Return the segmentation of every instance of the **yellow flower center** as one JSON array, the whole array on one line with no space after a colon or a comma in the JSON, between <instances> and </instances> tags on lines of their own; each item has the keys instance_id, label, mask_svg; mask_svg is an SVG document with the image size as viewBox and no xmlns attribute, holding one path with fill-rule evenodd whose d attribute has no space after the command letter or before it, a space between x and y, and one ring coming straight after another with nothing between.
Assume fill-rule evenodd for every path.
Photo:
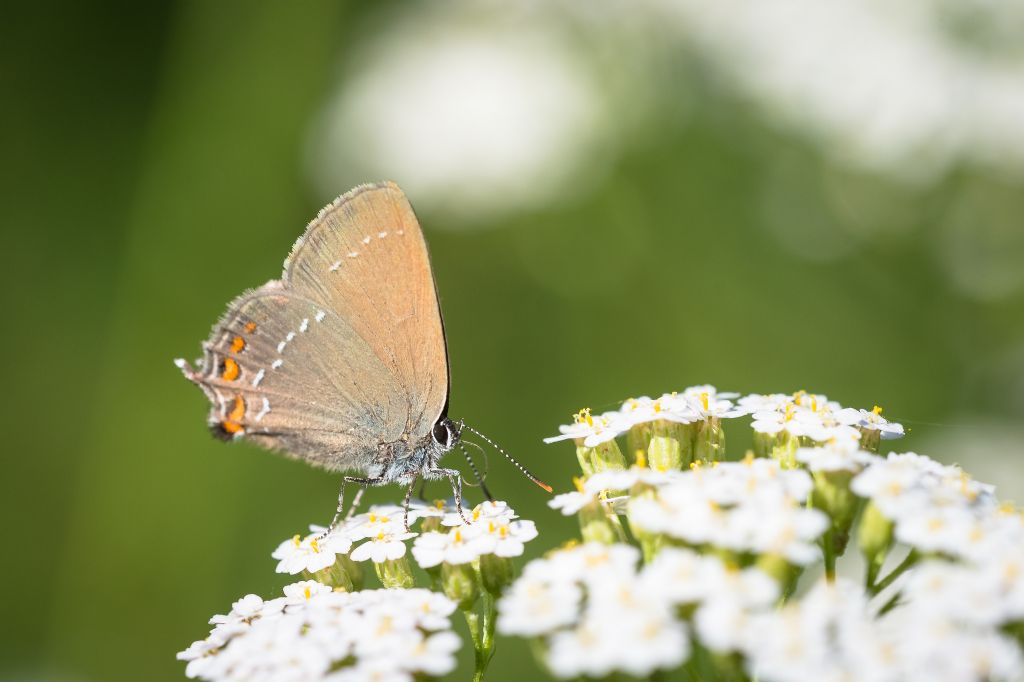
<instances>
[{"instance_id":1,"label":"yellow flower center","mask_svg":"<svg viewBox=\"0 0 1024 682\"><path fill-rule=\"evenodd\" d=\"M882 414L883 409L882 407L878 405L874 405L872 412L874 415L879 416Z\"/></svg>"},{"instance_id":2,"label":"yellow flower center","mask_svg":"<svg viewBox=\"0 0 1024 682\"><path fill-rule=\"evenodd\" d=\"M306 600L310 599L311 597L311 588L307 585L304 589L304 596Z\"/></svg>"},{"instance_id":3,"label":"yellow flower center","mask_svg":"<svg viewBox=\"0 0 1024 682\"><path fill-rule=\"evenodd\" d=\"M709 396L708 392L701 392L700 396L704 411L709 409Z\"/></svg>"},{"instance_id":4,"label":"yellow flower center","mask_svg":"<svg viewBox=\"0 0 1024 682\"><path fill-rule=\"evenodd\" d=\"M310 545L314 552L315 553L319 553L320 549L318 545L318 542L316 538L314 538L310 541Z\"/></svg>"},{"instance_id":5,"label":"yellow flower center","mask_svg":"<svg viewBox=\"0 0 1024 682\"><path fill-rule=\"evenodd\" d=\"M575 487L578 492L583 493L584 491L584 483L583 479L577 476L573 476L572 480Z\"/></svg>"},{"instance_id":6,"label":"yellow flower center","mask_svg":"<svg viewBox=\"0 0 1024 682\"><path fill-rule=\"evenodd\" d=\"M300 546L301 542L300 536L299 534L295 534L292 539L292 541L295 547L296 547Z\"/></svg>"}]
</instances>

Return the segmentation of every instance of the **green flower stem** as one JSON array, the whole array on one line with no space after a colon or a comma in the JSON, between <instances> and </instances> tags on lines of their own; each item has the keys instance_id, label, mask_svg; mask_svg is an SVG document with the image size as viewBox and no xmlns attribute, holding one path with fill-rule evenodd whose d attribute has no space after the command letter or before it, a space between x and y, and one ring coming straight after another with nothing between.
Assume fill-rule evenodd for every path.
<instances>
[{"instance_id":1,"label":"green flower stem","mask_svg":"<svg viewBox=\"0 0 1024 682\"><path fill-rule=\"evenodd\" d=\"M901 563L882 579L869 587L869 591L872 595L876 595L888 587L901 575L914 565L920 559L920 555L916 551L911 550Z\"/></svg>"},{"instance_id":2,"label":"green flower stem","mask_svg":"<svg viewBox=\"0 0 1024 682\"><path fill-rule=\"evenodd\" d=\"M475 672L472 678L474 682L481 682L485 677L486 670L494 654L495 642L495 628L497 617L495 598L485 591L481 596L481 608L479 613L476 609L468 609L463 612L471 637L474 647Z\"/></svg>"},{"instance_id":3,"label":"green flower stem","mask_svg":"<svg viewBox=\"0 0 1024 682\"><path fill-rule=\"evenodd\" d=\"M830 583L834 583L835 579L836 568L835 533L834 528L830 528L823 535L820 542L822 548L826 579Z\"/></svg>"}]
</instances>

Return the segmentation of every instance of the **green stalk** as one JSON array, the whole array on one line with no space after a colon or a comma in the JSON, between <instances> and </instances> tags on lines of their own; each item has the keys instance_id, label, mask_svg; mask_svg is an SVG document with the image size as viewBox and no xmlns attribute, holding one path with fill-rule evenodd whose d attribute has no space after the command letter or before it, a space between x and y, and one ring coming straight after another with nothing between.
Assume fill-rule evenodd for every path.
<instances>
[{"instance_id":1,"label":"green stalk","mask_svg":"<svg viewBox=\"0 0 1024 682\"><path fill-rule=\"evenodd\" d=\"M873 595L876 595L888 587L901 575L914 565L920 558L916 551L911 550L901 563L886 576L871 587L869 592Z\"/></svg>"}]
</instances>

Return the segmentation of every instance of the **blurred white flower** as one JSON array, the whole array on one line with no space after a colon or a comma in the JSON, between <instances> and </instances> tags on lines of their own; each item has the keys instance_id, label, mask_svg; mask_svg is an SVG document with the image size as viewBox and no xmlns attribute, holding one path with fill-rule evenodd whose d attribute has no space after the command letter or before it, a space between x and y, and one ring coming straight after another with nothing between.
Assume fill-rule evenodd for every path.
<instances>
[{"instance_id":1,"label":"blurred white flower","mask_svg":"<svg viewBox=\"0 0 1024 682\"><path fill-rule=\"evenodd\" d=\"M820 580L803 598L776 611L763 611L750 617L744 626L740 637L749 672L760 679L776 681L835 680L839 679L884 681L905 679L892 650L883 640L868 608L866 595L860 587L839 579L834 585Z\"/></svg>"},{"instance_id":2,"label":"blurred white flower","mask_svg":"<svg viewBox=\"0 0 1024 682\"><path fill-rule=\"evenodd\" d=\"M327 195L364 178L388 178L397 181L422 208L445 211L453 218L468 216L476 220L509 210L525 210L563 197L597 173L596 159L607 135L608 105L598 87L594 65L581 57L547 13L532 21L477 14L475 22L465 20L465 2L454 6L428 5L391 16L389 33L356 51L357 71L343 80L322 114L312 149L314 176Z\"/></svg>"},{"instance_id":3,"label":"blurred white flower","mask_svg":"<svg viewBox=\"0 0 1024 682\"><path fill-rule=\"evenodd\" d=\"M912 0L896 5L878 2L794 0L751 5L740 0L649 0L648 5L663 12L665 26L674 26L682 38L747 93L759 101L768 114L796 130L819 139L832 156L844 162L901 178L932 180L961 159L1016 170L1024 169L1024 59L1012 41L993 40L997 27L1024 26L1024 15L1014 3L971 2L969 8L938 0ZM960 27L969 25L981 41L972 41Z\"/></svg>"},{"instance_id":4,"label":"blurred white flower","mask_svg":"<svg viewBox=\"0 0 1024 682\"><path fill-rule=\"evenodd\" d=\"M857 426L863 429L879 431L881 438L885 440L899 438L904 435L904 429L902 425L894 422L890 422L881 416L882 409L876 406L873 410L846 408L837 413L837 418L844 423Z\"/></svg>"},{"instance_id":5,"label":"blurred white flower","mask_svg":"<svg viewBox=\"0 0 1024 682\"><path fill-rule=\"evenodd\" d=\"M834 439L818 447L798 448L796 452L796 458L798 462L805 464L810 471L845 471L857 473L870 464L880 460L878 456L860 449L858 439Z\"/></svg>"},{"instance_id":6,"label":"blurred white flower","mask_svg":"<svg viewBox=\"0 0 1024 682\"><path fill-rule=\"evenodd\" d=\"M577 619L582 593L581 589L572 581L559 580L557 576L543 575L541 571L536 570L516 581L499 602L499 618L497 626L499 631L506 634L532 637L552 632L560 627L574 623Z\"/></svg>"}]
</instances>

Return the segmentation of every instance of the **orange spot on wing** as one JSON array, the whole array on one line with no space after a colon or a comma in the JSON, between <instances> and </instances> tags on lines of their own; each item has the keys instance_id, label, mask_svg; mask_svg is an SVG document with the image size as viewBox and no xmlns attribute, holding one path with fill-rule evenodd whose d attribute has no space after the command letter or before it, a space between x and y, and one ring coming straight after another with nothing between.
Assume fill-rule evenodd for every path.
<instances>
[{"instance_id":1,"label":"orange spot on wing","mask_svg":"<svg viewBox=\"0 0 1024 682\"><path fill-rule=\"evenodd\" d=\"M256 330L257 326L255 322L249 321L244 326L246 332L251 333Z\"/></svg>"},{"instance_id":2,"label":"orange spot on wing","mask_svg":"<svg viewBox=\"0 0 1024 682\"><path fill-rule=\"evenodd\" d=\"M243 432L244 428L240 421L244 418L246 405L243 396L239 395L234 398L233 406L226 419L222 420L221 426L225 432L232 435Z\"/></svg>"},{"instance_id":3,"label":"orange spot on wing","mask_svg":"<svg viewBox=\"0 0 1024 682\"><path fill-rule=\"evenodd\" d=\"M244 418L245 412L245 401L241 395L237 395L234 400L233 408L227 416L230 421L239 422Z\"/></svg>"},{"instance_id":4,"label":"orange spot on wing","mask_svg":"<svg viewBox=\"0 0 1024 682\"><path fill-rule=\"evenodd\" d=\"M223 364L222 379L226 381L234 381L240 376L240 369L238 364L233 358L225 358Z\"/></svg>"},{"instance_id":5,"label":"orange spot on wing","mask_svg":"<svg viewBox=\"0 0 1024 682\"><path fill-rule=\"evenodd\" d=\"M246 343L244 339L240 336L235 336L231 342L230 351L235 354L239 353L246 347Z\"/></svg>"}]
</instances>

